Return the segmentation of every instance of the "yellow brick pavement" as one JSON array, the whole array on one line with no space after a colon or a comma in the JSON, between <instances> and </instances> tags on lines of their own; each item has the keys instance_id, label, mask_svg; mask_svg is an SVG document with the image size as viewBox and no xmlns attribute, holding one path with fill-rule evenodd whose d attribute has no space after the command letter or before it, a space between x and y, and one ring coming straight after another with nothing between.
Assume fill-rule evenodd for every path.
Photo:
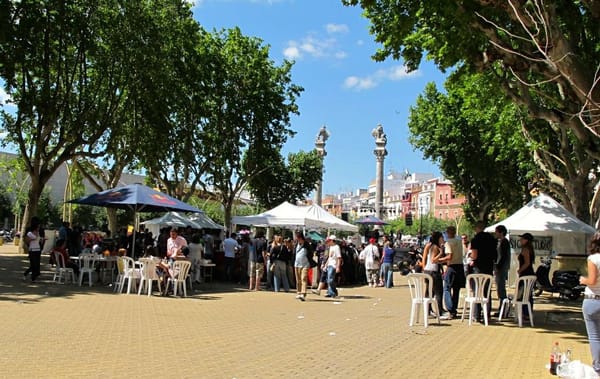
<instances>
[{"instance_id":1,"label":"yellow brick pavement","mask_svg":"<svg viewBox=\"0 0 600 379\"><path fill-rule=\"evenodd\" d=\"M303 303L295 299L293 293L250 292L224 284L202 284L188 299L113 294L110 288L97 285L93 288L53 284L48 265L39 284L24 283L20 276L26 265L26 256L15 254L13 246L0 246L0 305L2 342L0 349L1 377L12 378L147 378L161 376L177 378L421 378L542 378L550 376L545 368L553 340L573 349L574 358L590 363L590 355L580 309L581 302L559 301L542 296L535 305L535 328L520 328L512 321L494 322L488 327L478 324L471 326L458 320L444 321L439 325L408 327L411 300L403 277L396 277L397 286L392 289L362 287L340 288L340 299L332 300L312 295Z\"/></svg>"}]
</instances>

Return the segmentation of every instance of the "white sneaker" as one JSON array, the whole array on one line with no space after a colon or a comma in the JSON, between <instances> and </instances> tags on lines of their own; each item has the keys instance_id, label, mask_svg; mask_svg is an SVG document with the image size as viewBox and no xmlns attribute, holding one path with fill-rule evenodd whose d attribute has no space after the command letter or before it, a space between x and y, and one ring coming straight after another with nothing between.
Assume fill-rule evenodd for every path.
<instances>
[{"instance_id":1,"label":"white sneaker","mask_svg":"<svg viewBox=\"0 0 600 379\"><path fill-rule=\"evenodd\" d=\"M294 298L299 299L303 298L302 297L302 296L303 295L299 294Z\"/></svg>"}]
</instances>

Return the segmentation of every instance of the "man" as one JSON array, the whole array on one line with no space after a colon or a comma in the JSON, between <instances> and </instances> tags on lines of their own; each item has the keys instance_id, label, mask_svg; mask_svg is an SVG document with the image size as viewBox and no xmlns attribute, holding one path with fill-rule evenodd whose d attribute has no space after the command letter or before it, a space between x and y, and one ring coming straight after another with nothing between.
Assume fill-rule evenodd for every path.
<instances>
[{"instance_id":1,"label":"man","mask_svg":"<svg viewBox=\"0 0 600 379\"><path fill-rule=\"evenodd\" d=\"M214 240L212 236L208 230L206 230L203 238L204 240L204 255L205 259L213 259L213 252Z\"/></svg>"},{"instance_id":2,"label":"man","mask_svg":"<svg viewBox=\"0 0 600 379\"><path fill-rule=\"evenodd\" d=\"M463 261L463 252L461 240L456 238L456 227L452 226L448 226L446 230L447 238L444 247L445 256L441 260L447 263L447 268L444 274L443 279L444 288L443 292L444 300L448 313L442 316L443 319L451 319L457 316L457 307L459 300L460 289L465 286L465 279Z\"/></svg>"},{"instance_id":3,"label":"man","mask_svg":"<svg viewBox=\"0 0 600 379\"><path fill-rule=\"evenodd\" d=\"M264 238L261 234L255 238L251 240L248 246L249 264L249 268L248 272L249 278L249 290L253 290L260 291L260 286L261 280L264 274L264 265L265 243Z\"/></svg>"},{"instance_id":4,"label":"man","mask_svg":"<svg viewBox=\"0 0 600 379\"><path fill-rule=\"evenodd\" d=\"M167 256L170 260L174 260L178 257L183 255L183 248L187 246L187 241L183 237L179 235L178 231L175 227L170 230L170 236L167 242Z\"/></svg>"},{"instance_id":5,"label":"man","mask_svg":"<svg viewBox=\"0 0 600 379\"><path fill-rule=\"evenodd\" d=\"M497 241L497 258L495 262L495 274L497 293L499 303L498 307L501 308L503 300L507 298L506 287L506 282L508 278L508 274L510 267L510 243L506 237L507 233L507 228L503 225L498 225L495 229L495 234Z\"/></svg>"},{"instance_id":6,"label":"man","mask_svg":"<svg viewBox=\"0 0 600 379\"><path fill-rule=\"evenodd\" d=\"M476 233L471 242L471 264L474 273L477 273L493 275L494 262L495 262L497 255L496 248L497 242L494 236L489 233L484 232L485 222L479 221L475 223L474 231ZM480 321L481 320L480 311L480 307L478 304L475 313ZM488 314L491 314L491 297L490 297L487 304ZM487 291L487 287L483 290Z\"/></svg>"},{"instance_id":7,"label":"man","mask_svg":"<svg viewBox=\"0 0 600 379\"><path fill-rule=\"evenodd\" d=\"M227 281L233 281L233 272L234 262L236 254L239 250L240 247L236 239L236 233L231 233L228 238L223 241L223 247L225 263L225 273Z\"/></svg>"},{"instance_id":8,"label":"man","mask_svg":"<svg viewBox=\"0 0 600 379\"><path fill-rule=\"evenodd\" d=\"M327 275L327 282L328 288L326 297L335 298L338 294L335 281L336 274L340 272L342 262L342 258L341 251L339 246L336 242L336 235L331 235L327 238L326 242L329 248L328 251L328 258L326 263Z\"/></svg>"},{"instance_id":9,"label":"man","mask_svg":"<svg viewBox=\"0 0 600 379\"><path fill-rule=\"evenodd\" d=\"M301 301L305 301L308 283L308 270L310 266L308 259L308 252L304 235L301 231L295 234L296 244L294 248L295 254L294 253L295 258L294 265L295 271L297 295L295 298Z\"/></svg>"},{"instance_id":10,"label":"man","mask_svg":"<svg viewBox=\"0 0 600 379\"><path fill-rule=\"evenodd\" d=\"M380 255L378 246L376 244L377 239L373 238L369 238L369 244L361 252L359 256L359 260L363 263L366 271L366 276L367 282L370 287L376 287L378 278L379 266L379 259Z\"/></svg>"}]
</instances>

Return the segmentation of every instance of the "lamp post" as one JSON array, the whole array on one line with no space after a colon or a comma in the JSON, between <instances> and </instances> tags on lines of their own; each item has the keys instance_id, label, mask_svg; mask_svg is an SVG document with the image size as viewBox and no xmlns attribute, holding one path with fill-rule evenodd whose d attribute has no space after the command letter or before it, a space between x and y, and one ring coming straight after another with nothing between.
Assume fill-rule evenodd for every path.
<instances>
[{"instance_id":1,"label":"lamp post","mask_svg":"<svg viewBox=\"0 0 600 379\"><path fill-rule=\"evenodd\" d=\"M387 138L384 132L381 123L376 128L372 130L372 135L375 139L376 146L374 152L376 159L376 186L375 209L376 217L383 219L382 215L383 201L383 169L384 159L387 154L386 146L387 142Z\"/></svg>"},{"instance_id":2,"label":"lamp post","mask_svg":"<svg viewBox=\"0 0 600 379\"><path fill-rule=\"evenodd\" d=\"M319 132L315 141L315 146L317 153L321 160L321 171L319 174L317 183L316 187L315 202L318 206L322 206L322 184L324 168L323 169L324 162L324 158L327 154L325 148L326 142L330 135L330 134L327 130L325 125L320 128Z\"/></svg>"}]
</instances>

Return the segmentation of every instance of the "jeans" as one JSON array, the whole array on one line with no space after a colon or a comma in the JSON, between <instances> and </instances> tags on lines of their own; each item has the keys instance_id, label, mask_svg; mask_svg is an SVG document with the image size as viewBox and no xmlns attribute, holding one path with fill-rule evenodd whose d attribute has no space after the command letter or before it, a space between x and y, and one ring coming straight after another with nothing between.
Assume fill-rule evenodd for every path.
<instances>
[{"instance_id":1,"label":"jeans","mask_svg":"<svg viewBox=\"0 0 600 379\"><path fill-rule=\"evenodd\" d=\"M497 269L496 272L496 278L495 276L496 284L497 294L499 302L499 309L501 308L503 300L507 298L506 288L506 284L508 277L508 270L502 269Z\"/></svg>"},{"instance_id":2,"label":"jeans","mask_svg":"<svg viewBox=\"0 0 600 379\"><path fill-rule=\"evenodd\" d=\"M384 280L386 289L387 288L389 288L393 287L393 273L392 264L390 263L383 263L381 267L382 279Z\"/></svg>"},{"instance_id":3,"label":"jeans","mask_svg":"<svg viewBox=\"0 0 600 379\"><path fill-rule=\"evenodd\" d=\"M596 373L600 373L600 300L590 299L584 299L582 307L582 311L587 331L592 359L592 366Z\"/></svg>"},{"instance_id":4,"label":"jeans","mask_svg":"<svg viewBox=\"0 0 600 379\"><path fill-rule=\"evenodd\" d=\"M226 279L227 281L231 281L233 280L233 276L234 258L232 257L226 257L224 258L225 262L225 271Z\"/></svg>"},{"instance_id":5,"label":"jeans","mask_svg":"<svg viewBox=\"0 0 600 379\"><path fill-rule=\"evenodd\" d=\"M463 264L458 265L450 265L447 270L443 278L444 290L444 301L448 312L455 316L457 313L457 308L459 301L460 290L464 285L465 282Z\"/></svg>"},{"instance_id":6,"label":"jeans","mask_svg":"<svg viewBox=\"0 0 600 379\"><path fill-rule=\"evenodd\" d=\"M432 287L433 295L438 305L439 313L443 312L443 285L441 275L439 271L433 271L425 270L424 273L431 275L433 280Z\"/></svg>"},{"instance_id":7,"label":"jeans","mask_svg":"<svg viewBox=\"0 0 600 379\"><path fill-rule=\"evenodd\" d=\"M335 285L336 268L333 266L328 266L327 269L327 283L328 287L327 294L328 296L335 297L337 293L336 284Z\"/></svg>"},{"instance_id":8,"label":"jeans","mask_svg":"<svg viewBox=\"0 0 600 379\"><path fill-rule=\"evenodd\" d=\"M29 251L28 256L30 264L29 268L24 272L24 276L27 276L31 271L31 280L34 281L38 278L40 274L41 252L42 251Z\"/></svg>"},{"instance_id":9,"label":"jeans","mask_svg":"<svg viewBox=\"0 0 600 379\"><path fill-rule=\"evenodd\" d=\"M279 293L282 283L285 292L288 292L290 288L288 281L287 274L287 267L286 263L280 260L274 260L274 270L273 274L274 284L274 291Z\"/></svg>"}]
</instances>

